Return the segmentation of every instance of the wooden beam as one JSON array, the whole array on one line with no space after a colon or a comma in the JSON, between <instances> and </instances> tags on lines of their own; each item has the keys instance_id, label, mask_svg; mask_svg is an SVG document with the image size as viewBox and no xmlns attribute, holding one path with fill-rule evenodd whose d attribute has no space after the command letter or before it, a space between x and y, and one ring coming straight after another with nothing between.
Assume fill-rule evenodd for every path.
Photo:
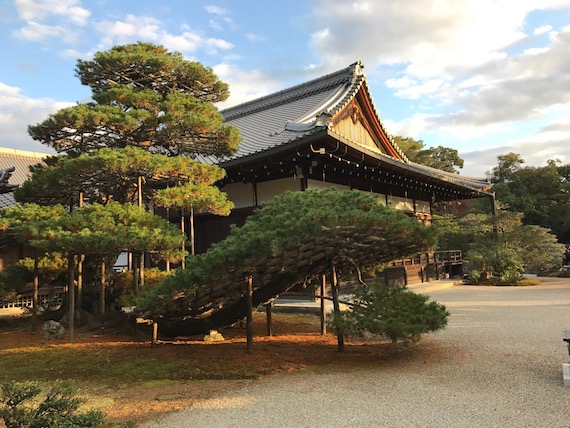
<instances>
[{"instance_id":1,"label":"wooden beam","mask_svg":"<svg viewBox=\"0 0 570 428\"><path fill-rule=\"evenodd\" d=\"M253 350L253 306L252 302L253 286L253 280L251 275L247 279L247 290L246 294L247 314L247 327L246 331L247 341L247 353L251 354Z\"/></svg>"}]
</instances>

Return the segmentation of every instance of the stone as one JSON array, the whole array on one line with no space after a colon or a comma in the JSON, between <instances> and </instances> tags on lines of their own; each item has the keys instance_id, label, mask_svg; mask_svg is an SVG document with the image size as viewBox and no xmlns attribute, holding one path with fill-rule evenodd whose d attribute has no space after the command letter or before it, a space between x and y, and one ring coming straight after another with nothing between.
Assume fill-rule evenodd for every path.
<instances>
[{"instance_id":1,"label":"stone","mask_svg":"<svg viewBox=\"0 0 570 428\"><path fill-rule=\"evenodd\" d=\"M570 364L566 363L564 363L562 364L563 368L563 378L564 386L568 387L569 385L570 387Z\"/></svg>"},{"instance_id":2,"label":"stone","mask_svg":"<svg viewBox=\"0 0 570 428\"><path fill-rule=\"evenodd\" d=\"M207 342L215 342L224 341L225 339L219 332L215 330L211 330L209 335L207 335L204 337L204 341Z\"/></svg>"},{"instance_id":3,"label":"stone","mask_svg":"<svg viewBox=\"0 0 570 428\"><path fill-rule=\"evenodd\" d=\"M64 337L65 331L64 327L61 323L52 320L48 320L43 324L42 331L43 336L48 340L56 339L60 339Z\"/></svg>"}]
</instances>

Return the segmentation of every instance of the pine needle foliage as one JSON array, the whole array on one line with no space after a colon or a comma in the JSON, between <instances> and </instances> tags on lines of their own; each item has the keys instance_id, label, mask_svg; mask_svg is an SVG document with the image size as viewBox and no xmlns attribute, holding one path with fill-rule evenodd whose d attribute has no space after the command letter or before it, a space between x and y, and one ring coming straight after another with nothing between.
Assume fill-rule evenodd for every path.
<instances>
[{"instance_id":1,"label":"pine needle foliage","mask_svg":"<svg viewBox=\"0 0 570 428\"><path fill-rule=\"evenodd\" d=\"M93 92L93 102L83 103L60 110L41 123L29 127L29 134L36 140L72 156L93 151L102 148L120 148L135 146L170 155L188 154L193 156L197 154L223 156L235 151L241 138L237 129L224 123L224 119L213 103L225 100L229 94L227 85L217 79L212 70L198 63L185 60L179 52L170 52L162 46L149 43L138 43L116 46L106 51L97 52L92 60L77 62L76 73L83 84L89 86Z\"/></svg>"},{"instance_id":2,"label":"pine needle foliage","mask_svg":"<svg viewBox=\"0 0 570 428\"><path fill-rule=\"evenodd\" d=\"M403 213L384 206L376 195L358 191L339 192L334 189L320 189L301 192L289 192L276 197L256 211L241 228L234 227L226 239L214 245L205 253L188 259L186 269L177 271L147 297L146 308L156 307L159 295L172 297L181 291L190 296L200 287L210 287L225 278L230 272L243 271L244 275L249 271L263 271L263 266L259 266L260 260L283 256L290 251L296 252L302 244L324 238L333 245L346 239L347 233L374 234L384 240L385 244L372 258L365 252L355 258L338 254L331 256L331 261L337 265L339 273L350 273L356 268L365 268L409 255L427 248L433 243L433 231Z\"/></svg>"}]
</instances>

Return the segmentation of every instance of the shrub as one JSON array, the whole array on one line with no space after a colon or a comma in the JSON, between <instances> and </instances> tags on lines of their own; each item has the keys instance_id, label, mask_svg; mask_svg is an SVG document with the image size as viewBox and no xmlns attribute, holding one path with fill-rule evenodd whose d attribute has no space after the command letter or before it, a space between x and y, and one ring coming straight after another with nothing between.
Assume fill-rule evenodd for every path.
<instances>
[{"instance_id":1,"label":"shrub","mask_svg":"<svg viewBox=\"0 0 570 428\"><path fill-rule=\"evenodd\" d=\"M507 283L513 283L521 279L524 270L523 261L516 251L506 247L500 242L490 240L474 248L466 254L466 259L470 262L472 269L469 274L469 280L477 283L492 279L498 279L498 282Z\"/></svg>"},{"instance_id":2,"label":"shrub","mask_svg":"<svg viewBox=\"0 0 570 428\"><path fill-rule=\"evenodd\" d=\"M4 421L7 428L43 428L47 427L54 428L89 428L103 424L104 416L102 412L97 410L92 410L85 412L78 412L79 407L84 403L86 399L75 397L77 388L67 381L56 381L49 390L44 400L38 403L33 403L35 398L40 394L41 390L38 382L11 382L3 383L0 399L0 416Z\"/></svg>"},{"instance_id":3,"label":"shrub","mask_svg":"<svg viewBox=\"0 0 570 428\"><path fill-rule=\"evenodd\" d=\"M435 302L428 302L428 296L415 293L401 287L390 287L377 284L373 284L355 291L355 303L352 311L341 312L338 316L334 317L331 323L333 328L339 333L346 333L358 336L363 336L368 333L388 338L395 342L399 340L416 340L420 338L421 334L442 329L447 325L448 312L444 306Z\"/></svg>"}]
</instances>

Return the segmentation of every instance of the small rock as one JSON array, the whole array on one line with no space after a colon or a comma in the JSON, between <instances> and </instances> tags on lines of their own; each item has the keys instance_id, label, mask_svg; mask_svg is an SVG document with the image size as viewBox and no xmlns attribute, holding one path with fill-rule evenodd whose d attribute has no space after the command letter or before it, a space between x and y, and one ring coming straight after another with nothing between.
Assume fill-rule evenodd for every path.
<instances>
[{"instance_id":1,"label":"small rock","mask_svg":"<svg viewBox=\"0 0 570 428\"><path fill-rule=\"evenodd\" d=\"M48 340L56 339L60 339L64 336L65 332L64 326L60 323L52 320L48 320L43 324L42 331L43 336Z\"/></svg>"},{"instance_id":2,"label":"small rock","mask_svg":"<svg viewBox=\"0 0 570 428\"><path fill-rule=\"evenodd\" d=\"M207 342L215 342L224 341L225 339L219 332L215 330L211 330L209 335L207 335L204 337L204 341Z\"/></svg>"}]
</instances>

